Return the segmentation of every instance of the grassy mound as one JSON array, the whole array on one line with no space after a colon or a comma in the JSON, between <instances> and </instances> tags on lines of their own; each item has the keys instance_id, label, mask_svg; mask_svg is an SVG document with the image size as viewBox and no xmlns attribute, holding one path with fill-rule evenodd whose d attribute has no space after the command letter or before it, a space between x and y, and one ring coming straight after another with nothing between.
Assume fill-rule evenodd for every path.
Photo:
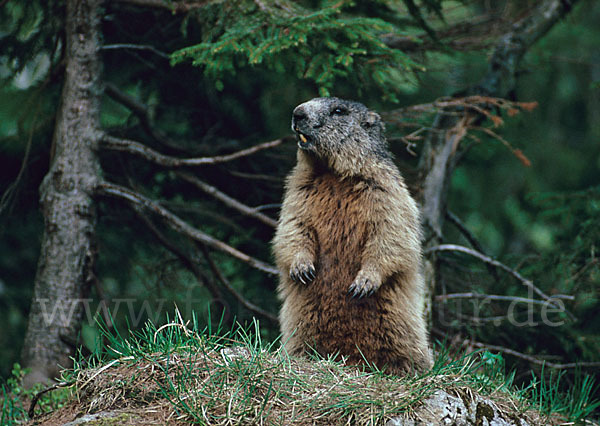
<instances>
[{"instance_id":1,"label":"grassy mound","mask_svg":"<svg viewBox=\"0 0 600 426\"><path fill-rule=\"evenodd\" d=\"M150 324L125 340L118 334L105 333L111 349L102 359L94 359L94 365L79 363L73 371L66 372L58 392L62 397L49 396L57 391L46 392L31 424L63 424L77 420L81 425L88 421L94 424L216 424L384 424L393 418L423 420L427 402L441 390L452 398L460 398L465 407L484 396L507 423L549 424L580 420L590 415L599 404L588 400L593 381L587 379L569 394L559 394L557 379L552 383L533 381L529 387L519 390L512 385L512 376L505 375L502 357L486 352L475 353L453 360L443 350L438 352L436 363L431 371L419 376L398 378L372 367L359 368L316 356L311 359L290 357L276 344L263 344L258 323L248 328L238 327L225 333L220 330L198 332L197 324L185 324L178 315L176 320L157 329ZM2 421L26 420L23 400L4 390ZM492 415L486 412L477 404L477 415ZM51 404L46 398L55 398Z\"/></svg>"}]
</instances>

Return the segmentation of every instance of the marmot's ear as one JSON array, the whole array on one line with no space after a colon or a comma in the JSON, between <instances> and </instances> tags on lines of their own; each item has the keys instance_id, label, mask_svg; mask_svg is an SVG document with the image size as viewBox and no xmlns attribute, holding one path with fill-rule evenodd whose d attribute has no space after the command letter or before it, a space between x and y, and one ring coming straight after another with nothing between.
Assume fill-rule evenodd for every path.
<instances>
[{"instance_id":1,"label":"marmot's ear","mask_svg":"<svg viewBox=\"0 0 600 426\"><path fill-rule=\"evenodd\" d=\"M361 124L366 129L368 129L381 122L381 118L380 117L377 113L370 111L368 111L364 120Z\"/></svg>"},{"instance_id":2,"label":"marmot's ear","mask_svg":"<svg viewBox=\"0 0 600 426\"><path fill-rule=\"evenodd\" d=\"M380 116L375 112L369 111L366 116L361 125L369 134L378 139L382 135L385 130L384 125L382 121Z\"/></svg>"}]
</instances>

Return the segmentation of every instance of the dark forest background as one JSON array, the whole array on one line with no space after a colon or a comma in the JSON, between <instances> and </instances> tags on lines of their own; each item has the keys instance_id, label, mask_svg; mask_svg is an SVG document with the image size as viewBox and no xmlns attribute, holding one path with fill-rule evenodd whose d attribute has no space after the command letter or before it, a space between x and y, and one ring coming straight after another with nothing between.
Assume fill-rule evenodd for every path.
<instances>
[{"instance_id":1,"label":"dark forest background","mask_svg":"<svg viewBox=\"0 0 600 426\"><path fill-rule=\"evenodd\" d=\"M276 140L271 146L232 160L195 166L161 164L114 147L109 139L98 153L102 180L123 186L167 209L216 241L215 246L175 231L169 221L138 204L134 209L118 197L94 196L97 209L94 279L82 285L86 307L76 341L68 343L85 354L103 350L95 315L121 331L141 326L148 318L160 324L173 315L175 304L187 319L194 312L202 322L245 323L259 317L265 340L278 337L276 277L219 249L223 243L268 265L272 263L270 245L286 175L295 162L295 145L289 126L293 106L318 95L332 95L361 101L384 116L390 147L418 198L423 175L420 160L427 134L439 128L440 112L449 116L482 109L466 129L449 182L442 234L427 256L436 270L431 313L432 337L457 351L487 348L505 353L508 367L524 379L541 372L543 363L566 371L569 384L581 373L596 375L600 359L600 261L600 3L590 0L575 1L541 38L529 46L502 93L476 89L489 71L491 55L517 22L542 13L541 2L508 0L332 2L308 1L175 2L147 0L117 0L104 3L101 20L102 87L100 124L104 132L119 141L135 141L172 158L213 158ZM0 377L6 378L22 353L44 226L38 190L51 162L54 129L64 81L65 39L63 2L0 0L0 331ZM537 294L532 294L514 272L549 296L557 295L567 309L543 318ZM461 245L507 266L506 270L460 250L438 250L441 244ZM459 101L450 107L434 102L474 95L491 96L489 100ZM526 299L508 310L517 297Z\"/></svg>"}]
</instances>

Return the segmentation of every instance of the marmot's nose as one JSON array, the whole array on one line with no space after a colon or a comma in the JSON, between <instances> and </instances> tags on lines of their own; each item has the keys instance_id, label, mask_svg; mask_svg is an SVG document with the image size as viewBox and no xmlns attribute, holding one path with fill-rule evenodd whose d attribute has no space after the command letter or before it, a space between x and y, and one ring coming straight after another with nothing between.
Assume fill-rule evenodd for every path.
<instances>
[{"instance_id":1,"label":"marmot's nose","mask_svg":"<svg viewBox=\"0 0 600 426\"><path fill-rule=\"evenodd\" d=\"M302 106L298 106L293 112L293 120L294 124L297 124L307 119L308 117L306 112Z\"/></svg>"}]
</instances>

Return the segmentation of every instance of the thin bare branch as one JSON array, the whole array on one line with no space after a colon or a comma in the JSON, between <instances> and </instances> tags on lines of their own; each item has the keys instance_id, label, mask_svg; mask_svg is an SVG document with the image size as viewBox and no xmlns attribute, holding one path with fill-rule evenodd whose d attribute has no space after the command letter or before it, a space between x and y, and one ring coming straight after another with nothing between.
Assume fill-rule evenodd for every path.
<instances>
[{"instance_id":1,"label":"thin bare branch","mask_svg":"<svg viewBox=\"0 0 600 426\"><path fill-rule=\"evenodd\" d=\"M252 267L272 275L278 275L278 271L275 267L248 255L207 234L204 233L188 224L180 218L163 207L157 202L147 198L142 195L124 187L106 182L101 182L96 189L96 194L113 197L124 200L136 207L145 209L157 215L167 223L171 228L192 239L219 251L226 253L246 263Z\"/></svg>"},{"instance_id":2,"label":"thin bare branch","mask_svg":"<svg viewBox=\"0 0 600 426\"><path fill-rule=\"evenodd\" d=\"M178 257L185 267L192 271L199 281L203 283L213 296L217 300L224 302L221 292L202 272L198 267L197 262L186 254L178 247L170 241L158 229L147 216L142 213L140 209L136 209L138 214L157 238L159 242ZM263 317L276 323L278 322L277 317L244 298L231 284L218 267L210 256L205 244L199 244L205 258L214 274L230 294L243 306L255 315Z\"/></svg>"},{"instance_id":3,"label":"thin bare branch","mask_svg":"<svg viewBox=\"0 0 600 426\"><path fill-rule=\"evenodd\" d=\"M478 95L462 97L454 97L450 98L446 97L440 98L432 102L413 105L389 111L382 114L385 119L390 121L396 119L400 119L408 114L417 113L439 113L445 115L459 117L463 115L463 110L471 111L479 113L493 121L494 123L501 124L501 118L493 114L492 107L505 111L510 115L514 115L521 110L530 111L538 106L536 102L517 102L498 97Z\"/></svg>"},{"instance_id":4,"label":"thin bare branch","mask_svg":"<svg viewBox=\"0 0 600 426\"><path fill-rule=\"evenodd\" d=\"M153 124L150 112L148 107L137 99L121 90L115 85L111 83L106 83L104 89L106 94L114 100L128 108L139 118L141 126L148 135L158 142L172 149L181 150L181 147L174 141L161 131Z\"/></svg>"},{"instance_id":5,"label":"thin bare branch","mask_svg":"<svg viewBox=\"0 0 600 426\"><path fill-rule=\"evenodd\" d=\"M254 207L253 209L257 211L267 210L272 209L277 209L277 210L281 209L282 204L280 203L269 203L271 204L266 204Z\"/></svg>"},{"instance_id":6,"label":"thin bare branch","mask_svg":"<svg viewBox=\"0 0 600 426\"><path fill-rule=\"evenodd\" d=\"M531 162L520 149L515 148L505 139L495 132L488 128L475 126L471 128L475 130L480 130L497 140L498 140L508 149L521 161L524 166L529 167L531 166Z\"/></svg>"},{"instance_id":7,"label":"thin bare branch","mask_svg":"<svg viewBox=\"0 0 600 426\"><path fill-rule=\"evenodd\" d=\"M587 368L591 368L596 369L600 368L600 362L585 362L563 363L555 363L516 351L505 347L468 340L466 343L479 348L501 352L527 361L537 365L540 365L555 369Z\"/></svg>"},{"instance_id":8,"label":"thin bare branch","mask_svg":"<svg viewBox=\"0 0 600 426\"><path fill-rule=\"evenodd\" d=\"M136 212L152 233L163 246L177 257L183 265L185 267L191 271L199 282L210 292L214 299L221 301L223 301L222 295L218 287L213 284L204 274L195 262L181 249L166 237L155 225L147 215L143 213L141 209L136 209Z\"/></svg>"},{"instance_id":9,"label":"thin bare branch","mask_svg":"<svg viewBox=\"0 0 600 426\"><path fill-rule=\"evenodd\" d=\"M0 198L0 215L9 210L25 175L29 161L34 134L40 128L36 125L40 114L40 107L42 104L39 100L40 95L51 81L58 69L62 69L62 64L50 72L43 82L26 101L23 110L18 119L18 136L24 132L23 128L26 117L31 116L33 121L30 126L24 153L18 173L15 179L8 186Z\"/></svg>"},{"instance_id":10,"label":"thin bare branch","mask_svg":"<svg viewBox=\"0 0 600 426\"><path fill-rule=\"evenodd\" d=\"M487 317L475 316L465 315L458 313L453 313L459 321L460 320L461 324L468 322L479 325L489 323L493 323L496 327L504 321L509 319L511 317L508 315L502 315Z\"/></svg>"},{"instance_id":11,"label":"thin bare branch","mask_svg":"<svg viewBox=\"0 0 600 426\"><path fill-rule=\"evenodd\" d=\"M525 286L530 289L549 303L557 307L553 302L553 298L547 295L530 281L524 277L517 271L498 261L475 250L463 246L452 244L443 244L441 245L433 246L424 250L425 254L444 251L449 251L465 253L478 259L486 263L502 270L506 272L515 278ZM565 312L573 319L575 318L566 309Z\"/></svg>"},{"instance_id":12,"label":"thin bare branch","mask_svg":"<svg viewBox=\"0 0 600 426\"><path fill-rule=\"evenodd\" d=\"M280 139L264 143L226 155L210 157L188 158L178 158L162 154L143 144L132 140L122 139L105 134L101 139L100 146L106 149L127 152L141 157L156 164L168 167L188 167L217 164L227 162L247 156L251 155L262 150L271 148L280 145L284 139Z\"/></svg>"},{"instance_id":13,"label":"thin bare branch","mask_svg":"<svg viewBox=\"0 0 600 426\"><path fill-rule=\"evenodd\" d=\"M204 256L214 274L222 284L236 299L241 304L248 310L273 322L278 324L278 318L274 315L249 301L240 294L231 284L210 256L210 254L205 245L201 245Z\"/></svg>"},{"instance_id":14,"label":"thin bare branch","mask_svg":"<svg viewBox=\"0 0 600 426\"><path fill-rule=\"evenodd\" d=\"M261 180L270 182L278 184L282 184L284 179L281 177L262 174L246 173L233 170L228 170L228 173L233 176L254 180Z\"/></svg>"},{"instance_id":15,"label":"thin bare branch","mask_svg":"<svg viewBox=\"0 0 600 426\"><path fill-rule=\"evenodd\" d=\"M185 13L195 9L201 8L210 3L210 0L200 1L186 1L184 0L180 1L158 0L114 0L112 1L143 7L162 9L168 10L174 13Z\"/></svg>"},{"instance_id":16,"label":"thin bare branch","mask_svg":"<svg viewBox=\"0 0 600 426\"><path fill-rule=\"evenodd\" d=\"M261 213L256 209L252 208L225 194L214 187L202 181L189 173L178 172L177 175L186 181L192 184L197 188L222 202L229 207L243 214L256 219L271 227L275 228L277 225L277 221Z\"/></svg>"},{"instance_id":17,"label":"thin bare branch","mask_svg":"<svg viewBox=\"0 0 600 426\"><path fill-rule=\"evenodd\" d=\"M575 274L568 278L569 283L570 282L575 282L582 275L591 267L600 263L600 258L594 258L578 270Z\"/></svg>"},{"instance_id":18,"label":"thin bare branch","mask_svg":"<svg viewBox=\"0 0 600 426\"><path fill-rule=\"evenodd\" d=\"M471 292L465 293L453 293L434 296L436 301L443 301L457 299L479 299L501 301L524 303L542 305L547 305L548 301L522 297L501 295L494 295L482 294ZM574 296L568 295L553 295L553 298L558 299L574 300Z\"/></svg>"},{"instance_id":19,"label":"thin bare branch","mask_svg":"<svg viewBox=\"0 0 600 426\"><path fill-rule=\"evenodd\" d=\"M148 45L126 44L120 43L122 44L117 44L103 45L100 50L143 50L151 52L164 59L169 59L169 55L157 49L154 46Z\"/></svg>"},{"instance_id":20,"label":"thin bare branch","mask_svg":"<svg viewBox=\"0 0 600 426\"><path fill-rule=\"evenodd\" d=\"M436 31L436 35L441 42L436 42L425 34L418 36L406 36L386 35L381 40L389 47L407 52L439 50L449 49L456 50L472 50L481 49L489 46L492 39L504 30L509 24L496 14L487 14L480 16L471 18L469 21L459 22L447 28Z\"/></svg>"},{"instance_id":21,"label":"thin bare branch","mask_svg":"<svg viewBox=\"0 0 600 426\"><path fill-rule=\"evenodd\" d=\"M480 252L480 253L485 254L485 251L477 239L462 222L456 215L449 211L446 211L446 218L458 229L474 248Z\"/></svg>"},{"instance_id":22,"label":"thin bare branch","mask_svg":"<svg viewBox=\"0 0 600 426\"><path fill-rule=\"evenodd\" d=\"M420 117L425 113L437 112L436 123L450 122L453 117L457 120L469 112L489 119L495 128L503 124L503 119L497 111L502 110L509 116L513 116L522 111L531 111L537 107L537 102L517 102L495 97L475 95L466 97L452 98L441 98L433 102L405 107L383 113L385 120L396 126L405 127L412 127L419 126L418 122L407 121L406 118L415 114ZM466 126L467 130L479 130L499 141L527 167L531 166L531 162L520 149L515 148L501 136L489 128L471 125L475 120L470 120ZM419 134L425 130L433 130L421 127L412 133L399 139L410 146L413 140L419 140L423 139ZM430 136L429 141L433 137L441 137L441 134ZM457 156L453 163L457 164L460 158ZM460 155L464 155L464 151Z\"/></svg>"},{"instance_id":23,"label":"thin bare branch","mask_svg":"<svg viewBox=\"0 0 600 426\"><path fill-rule=\"evenodd\" d=\"M29 161L35 127L32 124L29 134L20 168L18 173L14 181L10 183L5 191L0 198L0 215L9 210L13 199L15 199L17 191L25 174L26 168ZM35 109L34 116L34 121L36 121L40 103L38 103Z\"/></svg>"},{"instance_id":24,"label":"thin bare branch","mask_svg":"<svg viewBox=\"0 0 600 426\"><path fill-rule=\"evenodd\" d=\"M149 121L149 116L148 107L144 104L136 99L132 96L124 92L115 85L107 81L105 84L104 90L106 94L116 101L124 105L138 115L145 121Z\"/></svg>"}]
</instances>

